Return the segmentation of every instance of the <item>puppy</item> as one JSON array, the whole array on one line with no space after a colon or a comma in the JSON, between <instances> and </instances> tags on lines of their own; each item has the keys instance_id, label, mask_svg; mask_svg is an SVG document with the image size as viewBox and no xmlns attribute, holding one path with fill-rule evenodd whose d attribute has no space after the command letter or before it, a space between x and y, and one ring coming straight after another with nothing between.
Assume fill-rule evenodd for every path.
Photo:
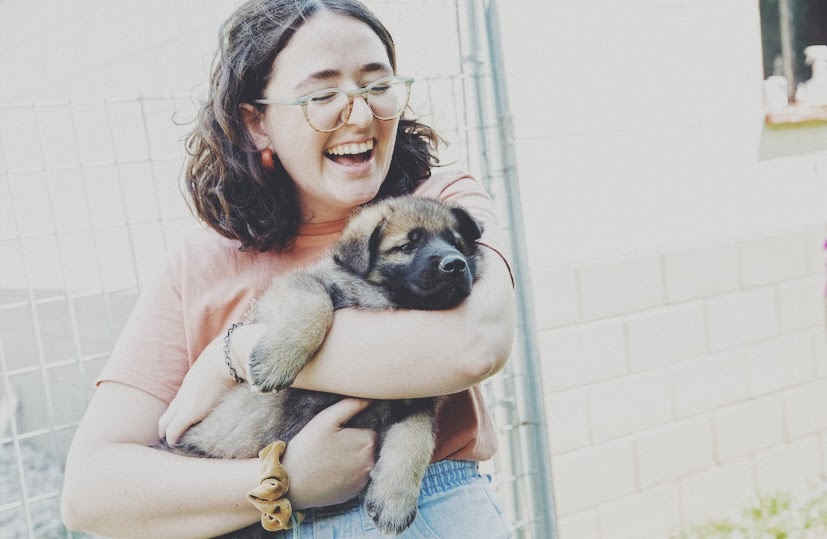
<instances>
[{"instance_id":1,"label":"puppy","mask_svg":"<svg viewBox=\"0 0 827 539\"><path fill-rule=\"evenodd\" d=\"M364 208L350 220L339 240L333 245L331 256L312 266L277 278L257 302L254 322L265 324L267 331L250 354L249 383L260 391L251 391L245 385L232 389L203 421L186 431L172 451L183 454L224 458L253 458L265 446L278 439L288 442L318 412L344 397L340 395L290 388L297 375L321 346L331 326L335 310L348 307L371 309L451 309L463 301L480 275L480 255L476 241L482 235L482 228L464 209L425 198L406 197L386 200ZM366 506L377 527L385 534L400 534L415 520L421 481L434 451L438 397L374 402L347 426L373 428L379 433L378 458L367 489Z\"/></svg>"}]
</instances>

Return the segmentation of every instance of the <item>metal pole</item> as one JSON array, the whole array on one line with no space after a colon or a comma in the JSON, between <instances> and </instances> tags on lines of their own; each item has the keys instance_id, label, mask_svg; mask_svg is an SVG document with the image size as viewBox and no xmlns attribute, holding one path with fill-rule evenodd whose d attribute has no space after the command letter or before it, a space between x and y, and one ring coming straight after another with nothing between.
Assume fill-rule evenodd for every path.
<instances>
[{"instance_id":1,"label":"metal pole","mask_svg":"<svg viewBox=\"0 0 827 539\"><path fill-rule=\"evenodd\" d=\"M508 489L508 495L504 497L516 525L523 525L530 517L530 511L524 502L525 491L522 487L521 472L523 465L521 459L522 451L514 393L513 363L509 362L503 374L497 379L490 382L489 388L494 399L490 404L495 408L498 425L507 425L508 429L500 433L504 443L496 455L498 484ZM486 132L489 124L486 112L487 99L482 71L484 52L480 43L480 21L478 13L478 0L465 0L466 14L468 51L462 58L462 70L470 79L473 89L473 115L475 123L478 164L480 179L490 191L492 180L491 159L489 155L490 142ZM512 373L506 380L502 379L506 373ZM519 353L516 349L513 356ZM510 472L506 476L505 469Z\"/></svg>"},{"instance_id":2,"label":"metal pole","mask_svg":"<svg viewBox=\"0 0 827 539\"><path fill-rule=\"evenodd\" d=\"M787 80L787 90L788 102L793 103L796 90L795 73L794 69L795 55L792 41L793 37L792 18L792 14L789 0L779 0L780 29L780 37L784 75Z\"/></svg>"},{"instance_id":3,"label":"metal pole","mask_svg":"<svg viewBox=\"0 0 827 539\"><path fill-rule=\"evenodd\" d=\"M512 360L520 362L514 370L524 375L520 389L517 394L519 409L523 415L520 425L526 444L526 449L532 458L529 462L534 465L533 473L528 474L530 490L530 500L524 500L532 506L532 514L535 520L535 537L545 539L556 539L557 535L550 456L546 425L538 348L536 338L525 237L517 172L512 119L509 109L498 14L496 0L488 0L485 9L485 20L489 43L489 52L494 93L494 106L497 117L499 144L509 224L509 235L515 272L518 327L522 338L522 353Z\"/></svg>"}]
</instances>

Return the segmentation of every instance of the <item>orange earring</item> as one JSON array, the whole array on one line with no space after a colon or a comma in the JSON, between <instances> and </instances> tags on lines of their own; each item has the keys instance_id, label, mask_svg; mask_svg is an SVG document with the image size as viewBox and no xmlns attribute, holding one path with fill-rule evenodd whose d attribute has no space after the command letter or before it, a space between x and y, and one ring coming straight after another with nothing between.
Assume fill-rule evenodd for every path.
<instances>
[{"instance_id":1,"label":"orange earring","mask_svg":"<svg viewBox=\"0 0 827 539\"><path fill-rule=\"evenodd\" d=\"M270 171L275 170L274 156L273 152L270 148L266 148L260 152L261 156L261 161L262 165L265 169Z\"/></svg>"}]
</instances>

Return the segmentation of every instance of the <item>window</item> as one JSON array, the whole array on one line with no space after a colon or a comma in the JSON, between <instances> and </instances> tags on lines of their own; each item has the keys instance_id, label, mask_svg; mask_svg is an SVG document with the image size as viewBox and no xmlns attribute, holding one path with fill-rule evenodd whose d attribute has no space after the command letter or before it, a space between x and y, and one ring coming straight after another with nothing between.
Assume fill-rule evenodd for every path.
<instances>
[{"instance_id":1,"label":"window","mask_svg":"<svg viewBox=\"0 0 827 539\"><path fill-rule=\"evenodd\" d=\"M827 121L827 0L760 0L760 11L763 49L764 89L767 122L772 124L811 121Z\"/></svg>"}]
</instances>

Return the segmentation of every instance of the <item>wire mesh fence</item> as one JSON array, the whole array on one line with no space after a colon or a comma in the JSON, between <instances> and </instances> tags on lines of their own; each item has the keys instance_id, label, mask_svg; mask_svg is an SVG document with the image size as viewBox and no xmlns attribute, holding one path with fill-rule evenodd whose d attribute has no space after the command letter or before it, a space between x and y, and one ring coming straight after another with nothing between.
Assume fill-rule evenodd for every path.
<instances>
[{"instance_id":1,"label":"wire mesh fence","mask_svg":"<svg viewBox=\"0 0 827 539\"><path fill-rule=\"evenodd\" d=\"M196 114L197 98L171 96L9 104L0 106L0 393L0 525L3 538L81 536L64 529L60 521L59 508L63 464L73 435L95 388L93 384L127 319L141 289L160 268L159 262L195 224L180 193L180 176L185 156L183 138ZM454 68L436 73L417 73L411 103L413 112L447 139L449 145L441 151L441 163L478 174L498 201L502 202L505 176L492 145L500 124L486 121L492 106L480 89L490 84L491 74L484 57L474 54L466 2L432 2L443 18L438 22L456 35ZM508 367L485 385L486 396L500 432L502 449L486 469L492 474L520 537L536 537L537 516L527 501L531 496L532 456L521 439L524 423L518 399L523 384L534 383L521 371ZM402 2L374 2L381 18ZM514 354L523 353L518 342Z\"/></svg>"}]
</instances>

